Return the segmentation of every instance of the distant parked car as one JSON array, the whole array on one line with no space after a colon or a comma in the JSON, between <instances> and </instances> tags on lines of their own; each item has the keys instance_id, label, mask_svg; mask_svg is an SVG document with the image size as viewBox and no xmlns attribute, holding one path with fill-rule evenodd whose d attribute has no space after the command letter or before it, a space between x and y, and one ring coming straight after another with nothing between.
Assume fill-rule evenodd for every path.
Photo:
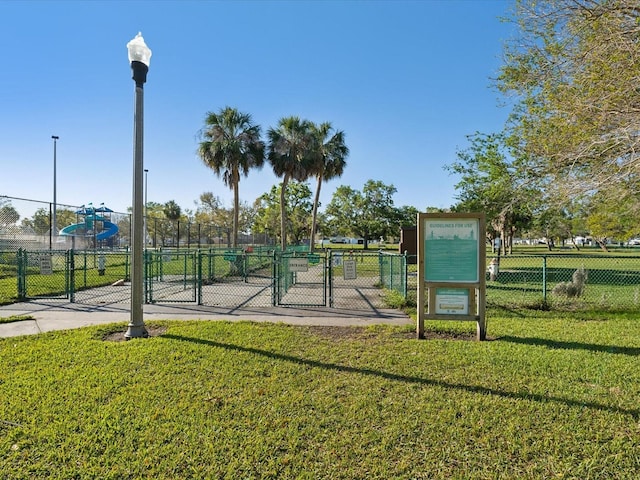
<instances>
[{"instance_id":1,"label":"distant parked car","mask_svg":"<svg viewBox=\"0 0 640 480\"><path fill-rule=\"evenodd\" d=\"M640 238L636 238L629 240L627 243L627 245L632 246L640 246Z\"/></svg>"}]
</instances>

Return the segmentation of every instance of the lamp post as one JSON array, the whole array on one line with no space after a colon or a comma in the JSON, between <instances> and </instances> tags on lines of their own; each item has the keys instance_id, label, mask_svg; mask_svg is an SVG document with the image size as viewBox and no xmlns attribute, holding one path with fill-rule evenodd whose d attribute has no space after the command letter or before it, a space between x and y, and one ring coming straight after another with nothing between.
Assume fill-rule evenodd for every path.
<instances>
[{"instance_id":1,"label":"lamp post","mask_svg":"<svg viewBox=\"0 0 640 480\"><path fill-rule=\"evenodd\" d=\"M138 33L134 39L127 43L128 55L135 83L134 136L133 183L132 213L131 270L131 299L130 320L126 334L125 339L149 337L143 319L143 288L144 284L143 269L144 254L143 229L144 225L143 192L143 109L143 86L145 82L152 52L145 43L141 33Z\"/></svg>"},{"instance_id":2,"label":"lamp post","mask_svg":"<svg viewBox=\"0 0 640 480\"><path fill-rule=\"evenodd\" d=\"M52 219L51 228L52 236L57 236L57 216L56 212L57 208L57 179L56 175L57 169L56 162L57 164L57 141L59 138L59 136L52 135L51 137L53 140L53 200Z\"/></svg>"}]
</instances>

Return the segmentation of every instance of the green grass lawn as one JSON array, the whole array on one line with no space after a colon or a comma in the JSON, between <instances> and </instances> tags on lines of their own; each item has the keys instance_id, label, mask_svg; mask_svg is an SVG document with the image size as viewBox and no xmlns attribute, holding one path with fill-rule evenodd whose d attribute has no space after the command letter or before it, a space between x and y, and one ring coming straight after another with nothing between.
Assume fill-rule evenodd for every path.
<instances>
[{"instance_id":1,"label":"green grass lawn","mask_svg":"<svg viewBox=\"0 0 640 480\"><path fill-rule=\"evenodd\" d=\"M214 322L169 322L149 324L159 335L129 342L115 341L126 326L96 327L0 340L0 477L14 479L228 478L233 479L420 479L435 478L486 479L597 478L636 479L640 470L640 340L636 316L593 312L558 316L546 312L490 310L487 342L473 342L474 323L426 323L428 340L415 340L411 327L319 328L266 324Z\"/></svg>"}]
</instances>

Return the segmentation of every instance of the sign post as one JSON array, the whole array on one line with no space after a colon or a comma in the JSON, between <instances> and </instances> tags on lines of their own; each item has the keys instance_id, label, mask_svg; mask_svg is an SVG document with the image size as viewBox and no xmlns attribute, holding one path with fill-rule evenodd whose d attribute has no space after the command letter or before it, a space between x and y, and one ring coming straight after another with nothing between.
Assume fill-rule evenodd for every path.
<instances>
[{"instance_id":1,"label":"sign post","mask_svg":"<svg viewBox=\"0 0 640 480\"><path fill-rule=\"evenodd\" d=\"M484 214L464 213L439 213L433 214L419 213L418 218L418 295L417 338L424 338L424 319L477 321L477 340L486 340L485 302L486 281L484 272L486 259L485 243L486 229Z\"/></svg>"}]
</instances>

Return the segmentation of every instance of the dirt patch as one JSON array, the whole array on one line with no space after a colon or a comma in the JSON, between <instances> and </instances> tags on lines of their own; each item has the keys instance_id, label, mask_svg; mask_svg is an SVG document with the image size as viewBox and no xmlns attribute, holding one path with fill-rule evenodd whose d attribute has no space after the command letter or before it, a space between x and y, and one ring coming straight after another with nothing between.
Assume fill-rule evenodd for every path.
<instances>
[{"instance_id":1,"label":"dirt patch","mask_svg":"<svg viewBox=\"0 0 640 480\"><path fill-rule=\"evenodd\" d=\"M337 341L342 340L361 340L374 339L379 337L380 333L365 327L350 327L328 326L312 326L306 328L313 334L323 338ZM430 340L436 339L451 340L476 341L476 333L445 332L439 331L425 331L425 339ZM396 331L388 334L390 337L411 340L416 338L416 332L408 330L406 331Z\"/></svg>"},{"instance_id":2,"label":"dirt patch","mask_svg":"<svg viewBox=\"0 0 640 480\"><path fill-rule=\"evenodd\" d=\"M125 338L126 328L125 330L116 332L111 332L103 336L103 341L120 342L128 340ZM147 325L146 328L149 337L156 337L161 335L165 333L168 327L164 326L151 326Z\"/></svg>"}]
</instances>

